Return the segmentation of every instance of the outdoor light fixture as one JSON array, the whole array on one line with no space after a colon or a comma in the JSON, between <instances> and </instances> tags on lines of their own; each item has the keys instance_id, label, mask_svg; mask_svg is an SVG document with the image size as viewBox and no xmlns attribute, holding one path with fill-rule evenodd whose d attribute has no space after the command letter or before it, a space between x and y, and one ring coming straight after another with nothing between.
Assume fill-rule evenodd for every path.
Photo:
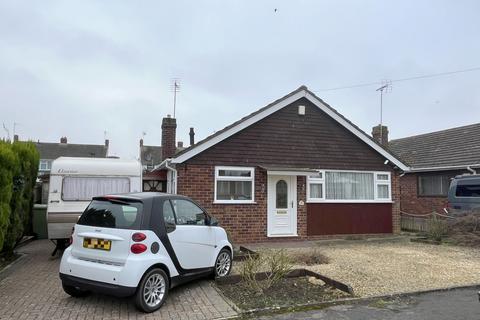
<instances>
[{"instance_id":1,"label":"outdoor light fixture","mask_svg":"<svg viewBox=\"0 0 480 320\"><path fill-rule=\"evenodd\" d=\"M386 165L390 162L389 161L388 159L384 161L385 166Z\"/></svg>"}]
</instances>

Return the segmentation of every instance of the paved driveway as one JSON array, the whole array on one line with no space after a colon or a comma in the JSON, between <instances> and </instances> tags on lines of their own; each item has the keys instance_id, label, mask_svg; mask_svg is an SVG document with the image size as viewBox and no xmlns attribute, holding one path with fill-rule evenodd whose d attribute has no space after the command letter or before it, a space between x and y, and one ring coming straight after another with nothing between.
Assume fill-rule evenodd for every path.
<instances>
[{"instance_id":1,"label":"paved driveway","mask_svg":"<svg viewBox=\"0 0 480 320\"><path fill-rule=\"evenodd\" d=\"M173 289L170 294L164 306L158 311L152 314L145 314L137 311L130 299L121 299L100 295L92 295L86 298L72 298L63 292L58 275L58 271L60 259L51 259L50 254L54 246L48 240L38 240L23 247L18 251L26 254L12 266L0 274L0 319L173 319L177 320L188 319L215 319L231 317L237 314L217 292L210 281L203 280Z\"/></svg>"}]
</instances>

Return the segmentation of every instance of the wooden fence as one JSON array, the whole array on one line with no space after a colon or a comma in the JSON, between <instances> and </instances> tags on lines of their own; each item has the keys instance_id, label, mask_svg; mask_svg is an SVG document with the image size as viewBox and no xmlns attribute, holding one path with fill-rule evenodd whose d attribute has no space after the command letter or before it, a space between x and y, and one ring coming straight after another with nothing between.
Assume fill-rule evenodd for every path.
<instances>
[{"instance_id":1,"label":"wooden fence","mask_svg":"<svg viewBox=\"0 0 480 320\"><path fill-rule=\"evenodd\" d=\"M403 231L424 232L429 232L430 221L434 216L438 219L453 219L453 217L433 212L429 214L420 215L407 213L405 212L401 212L401 228Z\"/></svg>"}]
</instances>

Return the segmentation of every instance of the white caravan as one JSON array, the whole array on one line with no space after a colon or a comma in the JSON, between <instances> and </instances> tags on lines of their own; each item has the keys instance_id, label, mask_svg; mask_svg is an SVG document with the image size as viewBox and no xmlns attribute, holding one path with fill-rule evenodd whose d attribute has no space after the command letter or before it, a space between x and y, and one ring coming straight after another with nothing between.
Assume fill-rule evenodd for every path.
<instances>
[{"instance_id":1,"label":"white caravan","mask_svg":"<svg viewBox=\"0 0 480 320\"><path fill-rule=\"evenodd\" d=\"M60 157L52 162L50 177L47 213L48 239L57 240L57 248L63 248L70 236L74 225L92 199L92 197L115 193L142 192L142 168L140 162L136 160L124 160L113 158L94 158Z\"/></svg>"}]
</instances>

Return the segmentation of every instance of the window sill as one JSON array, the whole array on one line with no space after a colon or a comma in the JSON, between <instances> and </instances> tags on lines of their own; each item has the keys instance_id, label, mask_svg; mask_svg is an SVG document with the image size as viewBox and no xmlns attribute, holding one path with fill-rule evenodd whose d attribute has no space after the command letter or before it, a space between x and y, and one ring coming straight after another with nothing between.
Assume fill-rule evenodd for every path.
<instances>
[{"instance_id":1,"label":"window sill","mask_svg":"<svg viewBox=\"0 0 480 320\"><path fill-rule=\"evenodd\" d=\"M230 204L239 205L237 204L246 205L257 204L257 202L253 201L214 201L213 204L219 204L226 205Z\"/></svg>"}]
</instances>

